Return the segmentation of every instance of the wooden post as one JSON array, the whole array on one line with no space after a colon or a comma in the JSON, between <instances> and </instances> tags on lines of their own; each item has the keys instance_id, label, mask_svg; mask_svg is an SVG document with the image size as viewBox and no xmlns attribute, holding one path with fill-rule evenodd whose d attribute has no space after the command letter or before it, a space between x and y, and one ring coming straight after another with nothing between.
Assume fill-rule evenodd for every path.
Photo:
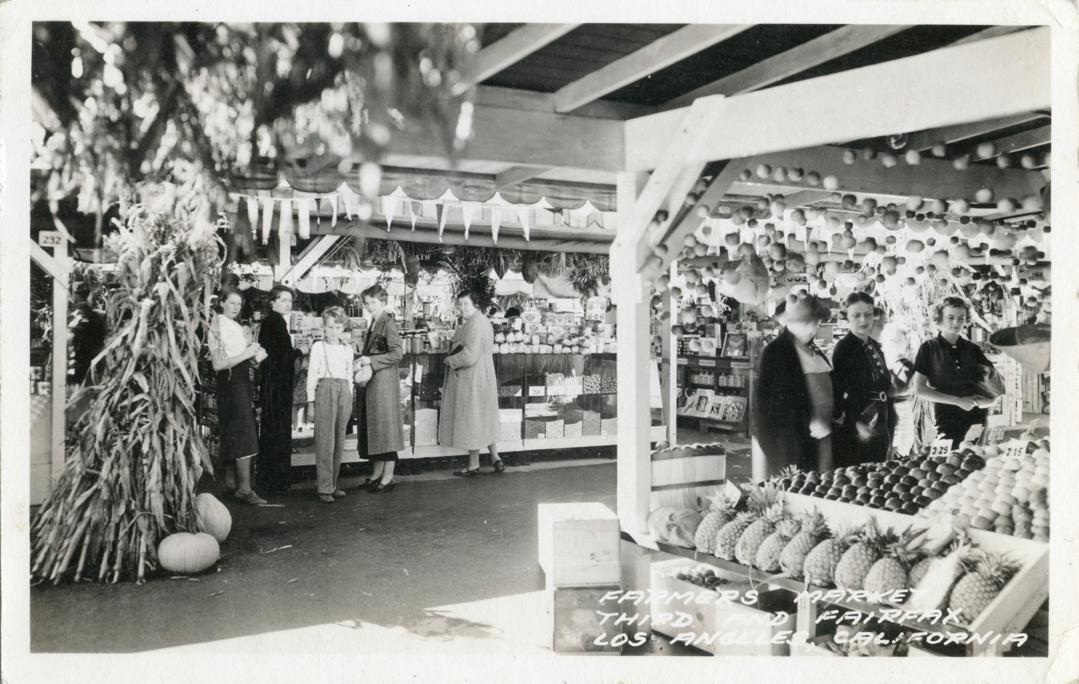
<instances>
[{"instance_id":1,"label":"wooden post","mask_svg":"<svg viewBox=\"0 0 1079 684\"><path fill-rule=\"evenodd\" d=\"M70 281L68 249L67 240L63 240L55 247L53 257L60 267L64 277L53 279L53 303L52 388L52 455L51 482L56 483L64 469L65 459L67 358L68 352L68 290Z\"/></svg>"},{"instance_id":2,"label":"wooden post","mask_svg":"<svg viewBox=\"0 0 1079 684\"><path fill-rule=\"evenodd\" d=\"M677 340L672 332L674 319L677 314L677 304L668 290L664 298L664 311L670 315L665 320L661 320L661 335L664 355L668 361L666 372L663 377L664 383L664 408L666 423L668 427L668 445L673 446L677 444L677 410L678 388L677 378L678 370L678 358ZM677 274L677 262L672 262L669 271L669 277L673 280Z\"/></svg>"},{"instance_id":3,"label":"wooden post","mask_svg":"<svg viewBox=\"0 0 1079 684\"><path fill-rule=\"evenodd\" d=\"M619 428L617 432L617 508L622 528L630 533L646 533L651 483L650 458L650 386L648 369L650 337L649 333L650 313L648 285L634 267L637 244L633 241L617 240L611 249L612 293L617 312L617 405ZM627 219L646 180L642 174L619 173L617 189L619 228L629 227Z\"/></svg>"}]
</instances>

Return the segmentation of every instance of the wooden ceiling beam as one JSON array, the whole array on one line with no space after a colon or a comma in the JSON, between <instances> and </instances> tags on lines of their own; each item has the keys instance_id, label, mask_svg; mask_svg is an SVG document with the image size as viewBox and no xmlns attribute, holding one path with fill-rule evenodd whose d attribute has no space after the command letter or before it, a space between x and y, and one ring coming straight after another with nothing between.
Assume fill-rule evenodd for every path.
<instances>
[{"instance_id":1,"label":"wooden ceiling beam","mask_svg":"<svg viewBox=\"0 0 1079 684\"><path fill-rule=\"evenodd\" d=\"M728 159L894 134L912 129L921 130L961 124L973 119L1010 116L1051 108L1050 51L1050 28L1043 27L879 64L727 98L710 121L711 129L684 161L688 163ZM664 157L666 145L681 124L683 110L674 110L626 121L626 171L640 171L655 168ZM844 102L843 116L836 116L835 102ZM901 104L896 102L897 92L902 92Z\"/></svg>"},{"instance_id":2,"label":"wooden ceiling beam","mask_svg":"<svg viewBox=\"0 0 1079 684\"><path fill-rule=\"evenodd\" d=\"M556 112L567 113L646 77L748 29L752 25L724 25L690 24L649 44L630 54L559 89L554 95Z\"/></svg>"},{"instance_id":3,"label":"wooden ceiling beam","mask_svg":"<svg viewBox=\"0 0 1079 684\"><path fill-rule=\"evenodd\" d=\"M860 199L865 195L896 200L915 196L938 199L972 198L979 189L986 187L993 189L996 196L1020 199L1027 195L1036 193L1047 183L1040 172L1015 168L1003 169L989 165L971 165L966 171L956 171L950 161L924 158L915 167L901 162L893 168L884 167L879 160L869 161L859 160L851 166L843 161L844 149L837 147L826 146L757 156L732 162L740 172L746 169L753 171L763 163L772 167L797 168L818 173L821 177L836 176L839 186L835 192L856 195ZM748 181L736 180L730 187L730 194L762 196L768 193L792 197L807 191L825 195L816 201L830 197L832 192L788 180L782 183L759 178L754 174Z\"/></svg>"},{"instance_id":4,"label":"wooden ceiling beam","mask_svg":"<svg viewBox=\"0 0 1079 684\"><path fill-rule=\"evenodd\" d=\"M495 177L495 185L497 191L532 179L549 171L553 167L515 166L497 174Z\"/></svg>"},{"instance_id":5,"label":"wooden ceiling beam","mask_svg":"<svg viewBox=\"0 0 1079 684\"><path fill-rule=\"evenodd\" d=\"M536 23L524 25L477 52L461 69L461 77L453 89L454 95L459 95L537 51L579 26L575 23L555 24Z\"/></svg>"},{"instance_id":6,"label":"wooden ceiling beam","mask_svg":"<svg viewBox=\"0 0 1079 684\"><path fill-rule=\"evenodd\" d=\"M624 168L624 121L554 114L546 112L476 105L473 112L472 137L462 151L453 155L445 153L445 143L429 130L418 130L414 135L393 136L387 154L420 157L442 156L463 160L484 161L526 166L557 167L618 171Z\"/></svg>"},{"instance_id":7,"label":"wooden ceiling beam","mask_svg":"<svg viewBox=\"0 0 1079 684\"><path fill-rule=\"evenodd\" d=\"M481 86L474 88L474 104L487 106L528 110L555 113L555 94L492 86ZM573 112L573 116L622 120L654 113L658 110L654 107L627 103L599 100L580 107Z\"/></svg>"},{"instance_id":8,"label":"wooden ceiling beam","mask_svg":"<svg viewBox=\"0 0 1079 684\"><path fill-rule=\"evenodd\" d=\"M695 233L706 218L697 213L696 206L702 206L715 207L729 191L732 185L737 179L742 167L738 160L733 160L713 178L695 206L686 208L664 235L663 240L669 247L668 252L662 259L662 264L657 271L666 273L672 262L678 258L681 247L686 237Z\"/></svg>"},{"instance_id":9,"label":"wooden ceiling beam","mask_svg":"<svg viewBox=\"0 0 1079 684\"><path fill-rule=\"evenodd\" d=\"M906 149L912 149L922 151L929 149L939 143L952 144L1015 126L1021 125L1048 117L1045 112L1037 111L1030 111L1015 115L989 119L972 123L961 124L916 132L909 135Z\"/></svg>"},{"instance_id":10,"label":"wooden ceiling beam","mask_svg":"<svg viewBox=\"0 0 1079 684\"><path fill-rule=\"evenodd\" d=\"M993 158L1001 155L1013 153L1045 145L1051 143L1051 124L1012 135L993 142L994 150L992 154L984 156L974 153L973 158L979 160Z\"/></svg>"},{"instance_id":11,"label":"wooden ceiling beam","mask_svg":"<svg viewBox=\"0 0 1079 684\"><path fill-rule=\"evenodd\" d=\"M687 93L663 105L661 111L686 106L698 97L717 94L730 96L757 90L860 49L912 27L905 25L847 25L789 50L758 62L751 66Z\"/></svg>"}]
</instances>

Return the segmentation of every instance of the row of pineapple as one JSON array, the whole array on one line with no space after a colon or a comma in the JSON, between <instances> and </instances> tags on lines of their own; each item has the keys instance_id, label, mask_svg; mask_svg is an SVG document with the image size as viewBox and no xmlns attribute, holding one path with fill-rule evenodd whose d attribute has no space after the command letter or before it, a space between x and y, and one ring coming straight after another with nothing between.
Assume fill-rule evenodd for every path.
<instances>
[{"instance_id":1,"label":"row of pineapple","mask_svg":"<svg viewBox=\"0 0 1079 684\"><path fill-rule=\"evenodd\" d=\"M914 610L938 609L947 606L971 623L990 603L1019 568L1006 557L983 554L974 549L963 533L951 529L931 540L927 530L908 530L899 534L890 529L881 530L872 516L861 528L831 527L817 509L796 517L784 510L782 490L771 483L759 488L749 487L748 510L735 513L735 502L722 496L712 497L713 506L694 531L694 541L698 550L770 573L778 573L819 586L835 586L848 590L864 590L874 594L887 594L906 589L915 589L907 604Z\"/></svg>"}]
</instances>

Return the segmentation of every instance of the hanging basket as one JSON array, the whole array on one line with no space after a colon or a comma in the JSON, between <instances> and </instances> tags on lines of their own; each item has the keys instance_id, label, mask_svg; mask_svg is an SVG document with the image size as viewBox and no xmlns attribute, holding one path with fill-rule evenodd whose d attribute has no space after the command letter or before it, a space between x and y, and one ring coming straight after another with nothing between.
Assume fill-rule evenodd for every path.
<instances>
[{"instance_id":1,"label":"hanging basket","mask_svg":"<svg viewBox=\"0 0 1079 684\"><path fill-rule=\"evenodd\" d=\"M989 342L1006 354L1020 363L1024 369L1034 373L1043 373L1049 370L1050 358L1051 326L1042 324L1017 326L1000 330L990 336Z\"/></svg>"}]
</instances>

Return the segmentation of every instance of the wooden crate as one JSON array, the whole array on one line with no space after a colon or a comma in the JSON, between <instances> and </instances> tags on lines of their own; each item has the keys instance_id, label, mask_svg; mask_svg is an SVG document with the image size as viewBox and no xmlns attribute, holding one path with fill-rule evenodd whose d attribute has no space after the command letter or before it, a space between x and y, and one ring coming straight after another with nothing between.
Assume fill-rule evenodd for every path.
<instances>
[{"instance_id":1,"label":"wooden crate","mask_svg":"<svg viewBox=\"0 0 1079 684\"><path fill-rule=\"evenodd\" d=\"M1008 536L985 530L970 529L968 533L972 541L985 551L1006 554L1020 564L1020 569L978 618L968 625L958 625L970 633L1020 633L1048 597L1049 544ZM881 527L891 527L900 533L913 525L926 526L926 522L907 515L850 504L794 494L786 493L785 499L788 510L795 513L805 512L815 507L831 522L864 523L872 515ZM1000 646L986 643L973 647L973 655L996 655Z\"/></svg>"},{"instance_id":2,"label":"wooden crate","mask_svg":"<svg viewBox=\"0 0 1079 684\"><path fill-rule=\"evenodd\" d=\"M540 504L538 508L539 528L539 562L546 575L548 588L593 586L618 584L621 574L619 559L620 525L616 514L600 503Z\"/></svg>"},{"instance_id":3,"label":"wooden crate","mask_svg":"<svg viewBox=\"0 0 1079 684\"><path fill-rule=\"evenodd\" d=\"M689 592L695 597L709 593L719 595L713 590L670 576L679 570L694 567L699 564L691 559L678 559L652 563L651 587L653 594L651 609L653 630L672 637L689 632L709 637L693 645L715 655L732 656L761 655L785 656L791 654L788 644L753 643L758 640L769 641L777 632L785 631L794 632L796 618L792 594L784 590L770 591L764 586L751 584L741 575L714 568L716 574L731 582L719 586L722 591L736 590L742 595L753 588L759 592L758 600L751 605L712 600L699 603L695 599L686 606L684 600L668 602L656 593L660 591L682 594ZM721 643L721 633L734 633L747 636L750 644L727 645ZM786 618L776 624L767 624L763 621L768 614L776 615L777 609L786 613ZM656 617L665 613L675 616L672 620L661 621ZM679 619L684 620L687 615L691 624L673 626Z\"/></svg>"},{"instance_id":4,"label":"wooden crate","mask_svg":"<svg viewBox=\"0 0 1079 684\"><path fill-rule=\"evenodd\" d=\"M682 445L654 452L651 459L651 509L668 506L678 509L698 509L698 502L707 505L706 497L714 494L725 482L725 449L721 443L702 445Z\"/></svg>"},{"instance_id":5,"label":"wooden crate","mask_svg":"<svg viewBox=\"0 0 1079 684\"><path fill-rule=\"evenodd\" d=\"M608 617L605 624L600 624L603 617L600 612L614 612L618 608L610 608L610 602L602 603L602 599L609 592L621 591L621 584L613 584L591 587L556 588L549 592L552 598L551 608L553 641L552 648L554 652L564 654L621 655L621 646L611 646L612 639L623 632L622 626L613 624L614 620ZM604 639L598 638L605 635Z\"/></svg>"}]
</instances>

